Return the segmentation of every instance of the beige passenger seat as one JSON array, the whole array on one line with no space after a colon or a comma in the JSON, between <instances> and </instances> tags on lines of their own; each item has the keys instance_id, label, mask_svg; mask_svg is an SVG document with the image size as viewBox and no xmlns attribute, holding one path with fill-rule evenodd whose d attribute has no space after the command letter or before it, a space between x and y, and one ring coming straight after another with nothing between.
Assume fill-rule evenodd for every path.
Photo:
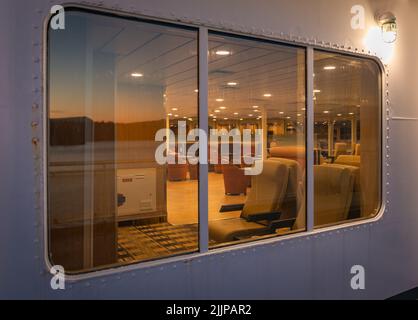
<instances>
[{"instance_id":1,"label":"beige passenger seat","mask_svg":"<svg viewBox=\"0 0 418 320\"><path fill-rule=\"evenodd\" d=\"M314 186L315 190L314 195L315 225L316 226L332 224L347 220L353 197L353 190L355 177L353 171L348 167L336 165L320 165L318 166L314 166Z\"/></svg>"},{"instance_id":2,"label":"beige passenger seat","mask_svg":"<svg viewBox=\"0 0 418 320\"><path fill-rule=\"evenodd\" d=\"M267 160L263 162L263 170L261 174L252 177L252 187L242 210L240 218L228 219L213 221L209 222L209 233L210 239L220 243L233 241L243 237L248 237L272 233L270 228L267 224L259 222L266 220L272 220L279 219L280 215L277 210L281 206L286 193L288 181L289 171L288 167L279 161Z\"/></svg>"}]
</instances>

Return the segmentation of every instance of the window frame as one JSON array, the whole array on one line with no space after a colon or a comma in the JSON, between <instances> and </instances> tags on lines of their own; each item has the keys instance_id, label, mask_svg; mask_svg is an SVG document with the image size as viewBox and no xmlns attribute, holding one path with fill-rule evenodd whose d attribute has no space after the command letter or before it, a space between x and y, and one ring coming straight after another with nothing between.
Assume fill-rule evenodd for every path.
<instances>
[{"instance_id":1,"label":"window frame","mask_svg":"<svg viewBox=\"0 0 418 320\"><path fill-rule=\"evenodd\" d=\"M305 133L306 157L306 230L288 235L276 236L249 241L229 244L225 246L209 249L208 214L208 174L207 165L199 164L199 220L198 251L143 262L139 261L128 264L105 266L96 269L78 273L66 275L68 281L76 281L125 272L142 270L154 267L162 267L168 264L194 260L207 256L223 254L233 251L253 249L260 247L294 239L309 241L311 237L330 232L369 226L381 219L386 209L387 197L385 190L388 175L386 161L388 157L387 137L384 132L385 125L389 119L389 102L386 98L387 86L385 67L381 60L376 56L355 50L347 50L334 45L320 45L312 41L288 37L281 39L261 34L247 34L236 31L227 30L217 27L148 16L79 4L69 4L63 6L66 11L76 11L108 16L135 21L161 24L176 27L190 28L198 31L198 105L199 127L208 133L208 55L208 32L222 33L226 35L242 37L256 41L266 41L274 44L297 47L305 49L306 125ZM379 107L380 139L380 206L375 216L346 221L330 226L314 227L314 184L313 173L314 159L313 155L314 137L314 101L313 97L314 79L314 50L370 60L377 64L380 74L380 103ZM44 19L43 38L43 139L43 206L44 259L46 268L50 270L53 265L50 259L49 229L48 176L49 117L48 58L49 24L52 18L51 14ZM200 152L200 157L205 157L207 152Z\"/></svg>"}]
</instances>

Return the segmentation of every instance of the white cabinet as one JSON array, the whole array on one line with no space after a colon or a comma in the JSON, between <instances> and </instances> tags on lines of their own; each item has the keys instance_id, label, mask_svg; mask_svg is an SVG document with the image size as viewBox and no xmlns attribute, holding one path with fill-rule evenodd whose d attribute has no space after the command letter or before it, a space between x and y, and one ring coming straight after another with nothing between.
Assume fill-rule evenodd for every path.
<instances>
[{"instance_id":1,"label":"white cabinet","mask_svg":"<svg viewBox=\"0 0 418 320\"><path fill-rule=\"evenodd\" d=\"M117 170L117 183L118 205L118 216L119 220L123 220L127 218L140 218L149 213L155 212L157 210L156 199L156 168L140 168L138 169L123 169Z\"/></svg>"}]
</instances>

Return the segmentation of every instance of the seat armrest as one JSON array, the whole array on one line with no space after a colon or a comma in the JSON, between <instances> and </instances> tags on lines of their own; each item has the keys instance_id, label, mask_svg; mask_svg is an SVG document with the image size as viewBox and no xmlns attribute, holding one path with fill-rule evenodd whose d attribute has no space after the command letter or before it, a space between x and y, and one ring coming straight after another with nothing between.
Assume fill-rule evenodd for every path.
<instances>
[{"instance_id":1,"label":"seat armrest","mask_svg":"<svg viewBox=\"0 0 418 320\"><path fill-rule=\"evenodd\" d=\"M231 205L224 205L221 207L219 212L222 213L226 212L241 211L244 209L244 204L233 204Z\"/></svg>"},{"instance_id":2,"label":"seat armrest","mask_svg":"<svg viewBox=\"0 0 418 320\"><path fill-rule=\"evenodd\" d=\"M259 213L251 214L247 215L246 220L249 222L256 222L268 220L269 221L274 221L280 219L281 213L282 212L267 212L265 213Z\"/></svg>"},{"instance_id":3,"label":"seat armrest","mask_svg":"<svg viewBox=\"0 0 418 320\"><path fill-rule=\"evenodd\" d=\"M270 221L269 225L269 229L273 231L277 230L278 229L288 228L292 229L296 221L296 218L291 218L293 219L278 220Z\"/></svg>"}]
</instances>

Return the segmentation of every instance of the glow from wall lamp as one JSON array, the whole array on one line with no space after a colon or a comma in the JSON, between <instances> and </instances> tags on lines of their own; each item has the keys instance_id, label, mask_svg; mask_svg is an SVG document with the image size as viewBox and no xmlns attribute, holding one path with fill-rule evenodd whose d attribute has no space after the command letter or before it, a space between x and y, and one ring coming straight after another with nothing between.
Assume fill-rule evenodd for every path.
<instances>
[{"instance_id":1,"label":"glow from wall lamp","mask_svg":"<svg viewBox=\"0 0 418 320\"><path fill-rule=\"evenodd\" d=\"M380 58L384 64L389 64L392 58L393 58L395 46L393 42L389 43L385 42L382 36L381 29L377 26L375 26L370 28L364 40L364 44L369 51L376 54Z\"/></svg>"}]
</instances>

